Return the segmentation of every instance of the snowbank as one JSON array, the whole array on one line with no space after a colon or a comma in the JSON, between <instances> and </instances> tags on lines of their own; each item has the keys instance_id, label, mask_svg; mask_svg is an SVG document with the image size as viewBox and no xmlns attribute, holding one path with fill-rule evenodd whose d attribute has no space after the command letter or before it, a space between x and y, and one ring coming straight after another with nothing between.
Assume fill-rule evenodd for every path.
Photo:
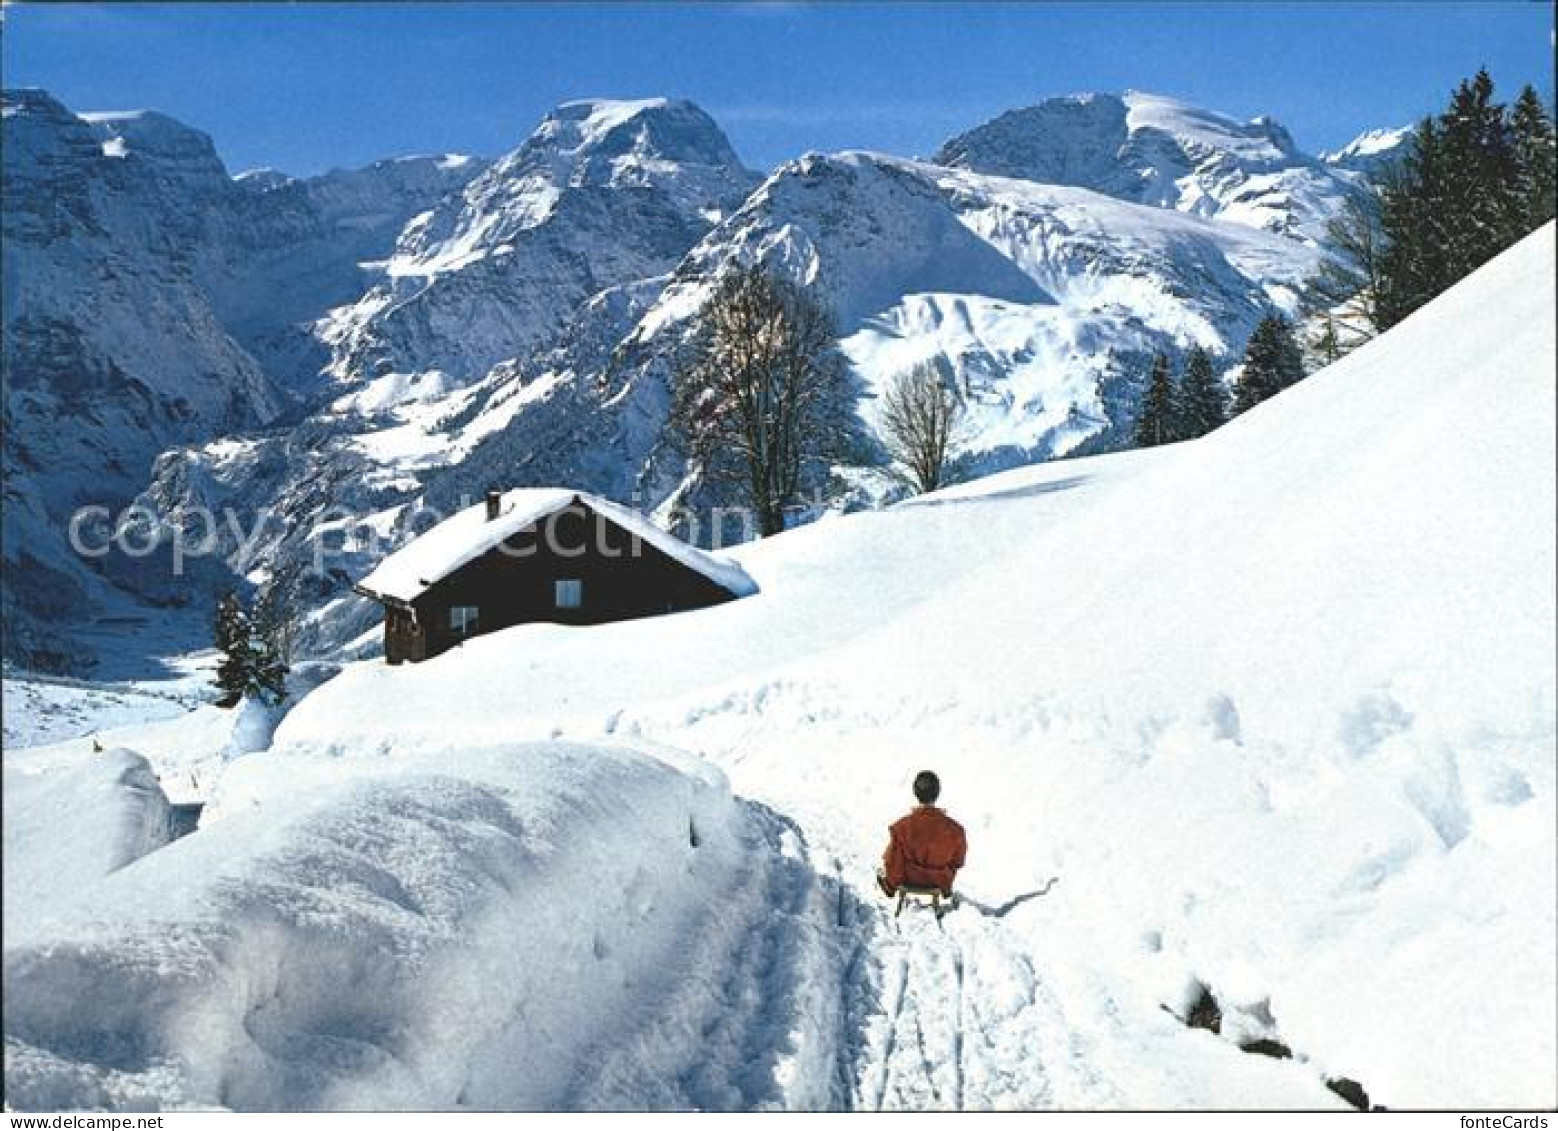
<instances>
[{"instance_id":1,"label":"snowbank","mask_svg":"<svg viewBox=\"0 0 1558 1131\"><path fill-rule=\"evenodd\" d=\"M132 751L116 748L76 761L30 771L6 765L3 773L5 933L6 944L59 912L61 906L87 897L98 881L165 844L170 837L169 804L146 760Z\"/></svg>"},{"instance_id":2,"label":"snowbank","mask_svg":"<svg viewBox=\"0 0 1558 1131\"><path fill-rule=\"evenodd\" d=\"M724 979L765 936L784 941L785 905L806 895L796 887L776 901L763 876L770 857L747 844L755 828L718 773L688 761L679 767L629 747L552 743L339 758L298 750L236 763L202 831L141 859L97 886L89 903L7 940L5 968L8 1103L19 1108L220 1106L261 1109L639 1106L653 1093L666 1106L742 1106L776 1100L780 1064L793 1017L768 1018L758 1048L741 1048ZM807 1000L797 944L789 954L766 953L770 977L788 976L794 1001Z\"/></svg>"},{"instance_id":3,"label":"snowbank","mask_svg":"<svg viewBox=\"0 0 1558 1131\"><path fill-rule=\"evenodd\" d=\"M266 748L271 734L292 703L269 709L251 700L232 710L205 704L170 718L157 718L111 727L62 742L6 751L5 766L30 772L88 764L100 749L121 748L131 750L147 759L161 788L175 804L204 802L231 759Z\"/></svg>"}]
</instances>

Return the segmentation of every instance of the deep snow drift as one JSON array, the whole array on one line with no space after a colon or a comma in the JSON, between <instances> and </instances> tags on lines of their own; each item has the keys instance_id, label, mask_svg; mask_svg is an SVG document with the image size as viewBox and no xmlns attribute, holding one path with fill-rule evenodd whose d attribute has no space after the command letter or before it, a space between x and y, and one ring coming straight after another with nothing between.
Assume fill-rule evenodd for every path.
<instances>
[{"instance_id":1,"label":"deep snow drift","mask_svg":"<svg viewBox=\"0 0 1558 1131\"><path fill-rule=\"evenodd\" d=\"M282 755L246 760L228 774L224 806L191 835L101 880L82 867L46 907L34 901L6 922L6 1079L8 1103L21 1108L225 1105L261 1109L367 1108L748 1107L780 1099L805 1107L829 1105L827 1074L793 1071L827 1041L837 995L821 945L785 928L789 903L805 908L811 879L785 847L782 823L733 800L719 772L663 751L657 759L622 745L544 744L462 748L356 762ZM770 1031L769 999L816 1002L811 1029ZM802 1085L781 1096L775 1082L793 1074ZM73 821L93 816L84 804L59 814ZM17 802L34 813L35 786ZM13 815L7 811L8 890Z\"/></svg>"},{"instance_id":2,"label":"deep snow drift","mask_svg":"<svg viewBox=\"0 0 1558 1131\"><path fill-rule=\"evenodd\" d=\"M474 640L424 665L352 664L283 720L270 753L237 760L218 781L207 828L112 873L6 942L8 1093L13 1103L261 1105L1111 1107L1340 1105L1321 1081L1349 1076L1387 1107L1552 1107L1555 1020L1554 233L1551 224L1377 341L1202 441L1012 472L886 511L821 522L736 552L760 592L715 610L587 629L530 625ZM940 770L947 804L971 834L964 907L939 932L920 917L894 927L872 903L870 870L916 769ZM1224 1010L1220 1038L1175 1020L1205 986ZM1277 1062L1235 1047L1257 1037L1283 1041L1296 1056ZM521 1086L490 1069L549 1051ZM727 774L739 803L708 770L663 748L700 753ZM642 921L643 948L599 931ZM538 982L534 956L561 955ZM62 1002L104 1002L91 1016Z\"/></svg>"}]
</instances>

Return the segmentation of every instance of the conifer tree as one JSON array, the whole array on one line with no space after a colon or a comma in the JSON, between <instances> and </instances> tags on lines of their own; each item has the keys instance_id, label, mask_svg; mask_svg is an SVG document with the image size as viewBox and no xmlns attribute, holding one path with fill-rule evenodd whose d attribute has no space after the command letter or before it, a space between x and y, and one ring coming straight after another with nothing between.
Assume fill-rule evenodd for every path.
<instances>
[{"instance_id":1,"label":"conifer tree","mask_svg":"<svg viewBox=\"0 0 1558 1131\"><path fill-rule=\"evenodd\" d=\"M1290 322L1281 314L1271 315L1272 333L1276 348L1276 362L1279 390L1289 388L1303 380L1306 375L1302 350Z\"/></svg>"},{"instance_id":2,"label":"conifer tree","mask_svg":"<svg viewBox=\"0 0 1558 1131\"><path fill-rule=\"evenodd\" d=\"M1522 234L1537 229L1555 216L1555 194L1558 190L1558 178L1555 174L1555 132L1553 123L1535 90L1528 84L1521 91L1511 111L1511 127L1515 171L1514 190Z\"/></svg>"},{"instance_id":3,"label":"conifer tree","mask_svg":"<svg viewBox=\"0 0 1558 1131\"><path fill-rule=\"evenodd\" d=\"M1503 106L1493 101L1493 83L1485 68L1457 88L1441 124L1450 173L1446 186L1448 202L1459 222L1446 225L1451 238L1452 261L1463 266L1456 277L1462 277L1519 238L1519 212L1515 189L1515 152L1512 132Z\"/></svg>"},{"instance_id":4,"label":"conifer tree","mask_svg":"<svg viewBox=\"0 0 1558 1131\"><path fill-rule=\"evenodd\" d=\"M1197 438L1219 428L1228 418L1227 396L1224 387L1215 376L1210 355L1198 345L1190 351L1175 400L1176 434L1183 439Z\"/></svg>"},{"instance_id":5,"label":"conifer tree","mask_svg":"<svg viewBox=\"0 0 1558 1131\"><path fill-rule=\"evenodd\" d=\"M1304 375L1301 351L1286 319L1279 313L1262 318L1247 344L1243 372L1235 394L1234 413L1242 413L1303 379Z\"/></svg>"},{"instance_id":6,"label":"conifer tree","mask_svg":"<svg viewBox=\"0 0 1558 1131\"><path fill-rule=\"evenodd\" d=\"M1175 393L1168 357L1159 352L1155 356L1135 430L1135 440L1138 447L1157 446L1181 438L1176 434Z\"/></svg>"},{"instance_id":7,"label":"conifer tree","mask_svg":"<svg viewBox=\"0 0 1558 1131\"><path fill-rule=\"evenodd\" d=\"M1553 216L1553 129L1551 117L1533 92L1523 90L1512 111L1495 102L1493 81L1485 70L1458 85L1444 114L1421 122L1407 154L1381 191L1380 223L1385 245L1380 261L1378 324L1382 330L1394 325Z\"/></svg>"},{"instance_id":8,"label":"conifer tree","mask_svg":"<svg viewBox=\"0 0 1558 1131\"><path fill-rule=\"evenodd\" d=\"M241 701L248 687L248 673L252 665L251 646L252 626L240 600L236 594L230 591L222 594L218 601L213 624L213 643L220 654L214 682L219 694L217 704L225 708L234 707Z\"/></svg>"},{"instance_id":9,"label":"conifer tree","mask_svg":"<svg viewBox=\"0 0 1558 1131\"><path fill-rule=\"evenodd\" d=\"M1436 119L1426 118L1418 125L1410 148L1394 174L1387 177L1381 196L1380 219L1386 245L1381 255L1377 319L1380 331L1390 328L1454 282L1447 222L1450 215L1446 153Z\"/></svg>"},{"instance_id":10,"label":"conifer tree","mask_svg":"<svg viewBox=\"0 0 1558 1131\"><path fill-rule=\"evenodd\" d=\"M235 593L227 592L219 599L213 623L213 641L220 654L214 683L219 692L217 704L225 708L235 707L246 697L258 699L267 705L278 705L286 696L285 681L289 672L282 616L278 608L261 604L252 616Z\"/></svg>"},{"instance_id":11,"label":"conifer tree","mask_svg":"<svg viewBox=\"0 0 1558 1131\"><path fill-rule=\"evenodd\" d=\"M253 614L252 653L250 692L269 705L280 704L286 697L285 681L289 673L295 623L295 606L290 582L284 578L274 578L256 601Z\"/></svg>"}]
</instances>

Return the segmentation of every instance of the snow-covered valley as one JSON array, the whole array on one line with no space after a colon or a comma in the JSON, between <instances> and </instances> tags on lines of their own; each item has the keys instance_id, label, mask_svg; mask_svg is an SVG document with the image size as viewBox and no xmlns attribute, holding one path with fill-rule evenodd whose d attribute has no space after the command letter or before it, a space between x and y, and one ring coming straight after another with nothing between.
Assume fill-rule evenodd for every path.
<instances>
[{"instance_id":1,"label":"snow-covered valley","mask_svg":"<svg viewBox=\"0 0 1558 1131\"><path fill-rule=\"evenodd\" d=\"M1387 1108L1553 1107L1555 1085L1555 642L1554 227L1550 224L1373 343L1199 441L1010 470L883 510L830 517L733 552L759 592L713 609L589 628L528 625L477 638L422 664L347 663L278 720L210 708L60 742L5 751L6 1101L14 1107L936 1109L1345 1106L1326 1081L1353 1080ZM971 842L960 907L940 923L918 910L894 921L871 880L889 825L910 803L908 780L930 766ZM889 177L912 199L990 189L999 178L852 156L828 160L823 177ZM199 831L170 843L169 801L204 801ZM927 299L901 309L951 335L956 302ZM1183 1023L1201 997L1220 1008L1219 1034ZM764 239L761 209L731 222ZM1240 1050L1258 1040L1290 1051L1284 1059Z\"/></svg>"}]
</instances>

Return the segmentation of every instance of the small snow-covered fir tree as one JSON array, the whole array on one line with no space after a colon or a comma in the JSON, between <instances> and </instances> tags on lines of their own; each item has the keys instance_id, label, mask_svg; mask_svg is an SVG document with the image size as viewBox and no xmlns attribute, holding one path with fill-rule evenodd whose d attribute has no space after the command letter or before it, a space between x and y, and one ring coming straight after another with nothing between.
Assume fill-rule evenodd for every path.
<instances>
[{"instance_id":1,"label":"small snow-covered fir tree","mask_svg":"<svg viewBox=\"0 0 1558 1131\"><path fill-rule=\"evenodd\" d=\"M252 627L248 615L236 593L230 591L222 594L217 603L213 625L213 642L220 655L214 681L219 693L217 704L225 708L234 707L241 701L248 687L248 673L252 665L251 648Z\"/></svg>"},{"instance_id":2,"label":"small snow-covered fir tree","mask_svg":"<svg viewBox=\"0 0 1558 1131\"><path fill-rule=\"evenodd\" d=\"M1189 439L1200 437L1220 427L1228 418L1227 392L1222 383L1215 376L1210 355L1198 345L1187 356L1185 371L1175 396L1176 433L1180 438Z\"/></svg>"},{"instance_id":3,"label":"small snow-covered fir tree","mask_svg":"<svg viewBox=\"0 0 1558 1131\"><path fill-rule=\"evenodd\" d=\"M225 708L235 707L245 698L254 698L271 707L285 700L285 683L289 670L281 611L263 604L251 615L235 592L226 592L219 598L213 624L213 641L220 654L214 683L219 693L216 703Z\"/></svg>"},{"instance_id":4,"label":"small snow-covered fir tree","mask_svg":"<svg viewBox=\"0 0 1558 1131\"><path fill-rule=\"evenodd\" d=\"M289 672L296 617L289 588L281 584L272 584L266 588L256 602L253 615L251 694L268 705L277 705L286 698L286 678Z\"/></svg>"},{"instance_id":5,"label":"small snow-covered fir tree","mask_svg":"<svg viewBox=\"0 0 1558 1131\"><path fill-rule=\"evenodd\" d=\"M1154 360L1135 429L1135 440L1138 447L1158 446L1179 439L1176 427L1175 391L1168 358L1164 353L1157 353Z\"/></svg>"}]
</instances>

